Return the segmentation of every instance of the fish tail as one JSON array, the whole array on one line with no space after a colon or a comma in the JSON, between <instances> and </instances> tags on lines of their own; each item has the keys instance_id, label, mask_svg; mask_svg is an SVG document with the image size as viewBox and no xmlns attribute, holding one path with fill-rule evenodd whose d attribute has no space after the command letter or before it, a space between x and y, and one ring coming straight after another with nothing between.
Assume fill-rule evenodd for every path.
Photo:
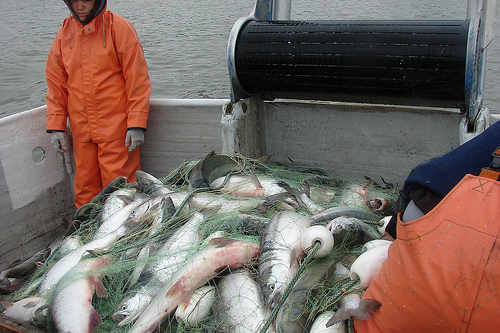
<instances>
[{"instance_id":1,"label":"fish tail","mask_svg":"<svg viewBox=\"0 0 500 333\"><path fill-rule=\"evenodd\" d=\"M359 303L359 307L353 311L352 315L356 317L357 319L361 320L365 320L371 317L382 305L380 302L374 299L362 299Z\"/></svg>"},{"instance_id":2,"label":"fish tail","mask_svg":"<svg viewBox=\"0 0 500 333\"><path fill-rule=\"evenodd\" d=\"M341 321L349 319L352 316L360 320L365 320L369 318L380 308L382 304L378 301L373 299L361 299L356 307L344 306L340 307L334 315L330 319L327 323L325 327L329 327Z\"/></svg>"},{"instance_id":3,"label":"fish tail","mask_svg":"<svg viewBox=\"0 0 500 333\"><path fill-rule=\"evenodd\" d=\"M251 171L249 173L249 177L252 185L257 188L263 188L263 187L260 182L256 175Z\"/></svg>"}]
</instances>

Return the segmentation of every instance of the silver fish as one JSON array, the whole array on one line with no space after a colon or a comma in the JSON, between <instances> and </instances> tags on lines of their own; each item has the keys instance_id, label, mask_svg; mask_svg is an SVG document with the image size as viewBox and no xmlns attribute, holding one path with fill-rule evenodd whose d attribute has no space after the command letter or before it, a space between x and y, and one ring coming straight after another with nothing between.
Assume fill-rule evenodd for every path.
<instances>
[{"instance_id":1,"label":"silver fish","mask_svg":"<svg viewBox=\"0 0 500 333\"><path fill-rule=\"evenodd\" d=\"M300 188L293 188L287 185L283 187L287 190L288 194L289 193L296 198L298 202L302 204L306 209L308 209L311 214L318 214L325 210L325 208L319 205L312 200L310 196L309 186L306 181Z\"/></svg>"},{"instance_id":2,"label":"silver fish","mask_svg":"<svg viewBox=\"0 0 500 333\"><path fill-rule=\"evenodd\" d=\"M151 224L147 237L152 240L148 241L138 253L136 261L137 263L132 273L129 282L129 287L135 284L139 278L147 263L150 256L154 251L156 244L153 237L156 234L165 226L164 222L167 223L175 211L171 198L167 197L155 197L140 206L131 214L129 218L144 222L147 221Z\"/></svg>"},{"instance_id":3,"label":"silver fish","mask_svg":"<svg viewBox=\"0 0 500 333\"><path fill-rule=\"evenodd\" d=\"M131 203L135 197L137 193L137 188L123 188L115 191L108 196L102 207L99 217L100 221L105 221L111 217L115 213L120 209Z\"/></svg>"},{"instance_id":4,"label":"silver fish","mask_svg":"<svg viewBox=\"0 0 500 333\"><path fill-rule=\"evenodd\" d=\"M69 235L79 228L81 222L86 221L93 215L94 207L97 205L102 205L105 201L108 196L115 191L125 186L127 182L127 178L123 176L119 176L112 181L101 190L89 203L82 206L76 211L73 223L69 227L65 235Z\"/></svg>"},{"instance_id":5,"label":"silver fish","mask_svg":"<svg viewBox=\"0 0 500 333\"><path fill-rule=\"evenodd\" d=\"M176 272L172 278L168 281L160 292L139 317L131 329L129 333L148 332L153 332L167 316L175 310L178 306L183 310L189 305L193 291L203 285L226 269L236 269L248 265L252 265L257 258L259 250L259 245L251 242L233 240L222 238L216 238L211 240L209 246L199 251L187 260L186 264Z\"/></svg>"},{"instance_id":6,"label":"silver fish","mask_svg":"<svg viewBox=\"0 0 500 333\"><path fill-rule=\"evenodd\" d=\"M229 179L219 191L237 196L248 197L258 197L262 198L282 193L286 193L287 191L284 187L286 184L270 177L251 174L247 176L241 175L231 175ZM221 187L225 181L225 177L221 177L214 180L210 185L212 189Z\"/></svg>"},{"instance_id":7,"label":"silver fish","mask_svg":"<svg viewBox=\"0 0 500 333\"><path fill-rule=\"evenodd\" d=\"M106 220L103 220L101 225L94 235L93 240L97 240L106 236L110 233L116 230L124 224L129 218L134 211L146 201L146 197L138 197L132 202L126 206L122 208L117 211Z\"/></svg>"},{"instance_id":8,"label":"silver fish","mask_svg":"<svg viewBox=\"0 0 500 333\"><path fill-rule=\"evenodd\" d=\"M263 204L263 200L259 198L232 198L228 196L206 192L204 193L197 193L189 198L189 208L193 210L198 209L206 208L210 209L214 209L219 208L219 213L237 212L250 210L257 208Z\"/></svg>"},{"instance_id":9,"label":"silver fish","mask_svg":"<svg viewBox=\"0 0 500 333\"><path fill-rule=\"evenodd\" d=\"M364 185L357 183L351 183L342 191L341 196L339 200L341 204L349 207L353 207L364 208L365 200L368 193L368 189L369 185Z\"/></svg>"},{"instance_id":10,"label":"silver fish","mask_svg":"<svg viewBox=\"0 0 500 333\"><path fill-rule=\"evenodd\" d=\"M241 175L231 175L226 184L226 177L221 177L214 180L210 185L211 189L216 189L223 193L230 194L234 196L252 198L265 198L267 202L272 198L280 198L277 201L278 205L285 210L294 210L298 208L294 200L290 197L287 188L291 188L287 183L267 176L260 175L258 176L252 173L247 176Z\"/></svg>"},{"instance_id":11,"label":"silver fish","mask_svg":"<svg viewBox=\"0 0 500 333\"><path fill-rule=\"evenodd\" d=\"M377 221L381 218L377 214L360 208L343 206L336 207L332 207L310 217L311 223L314 224L319 224L330 221L333 219L344 216L348 217L352 217L363 220L372 221Z\"/></svg>"},{"instance_id":12,"label":"silver fish","mask_svg":"<svg viewBox=\"0 0 500 333\"><path fill-rule=\"evenodd\" d=\"M57 254L61 254L64 255L82 246L83 244L82 237L77 234L73 234L75 235L71 235L64 238L61 243L57 249Z\"/></svg>"},{"instance_id":13,"label":"silver fish","mask_svg":"<svg viewBox=\"0 0 500 333\"><path fill-rule=\"evenodd\" d=\"M1 303L7 308L4 312L5 315L23 322L40 328L45 328L49 321L49 305L46 299L41 297L29 297L20 300L14 303L7 304L3 302Z\"/></svg>"},{"instance_id":14,"label":"silver fish","mask_svg":"<svg viewBox=\"0 0 500 333\"><path fill-rule=\"evenodd\" d=\"M382 236L376 230L365 223L359 219L351 217L346 217L342 216L334 219L326 226L332 233L334 237L335 244L339 244L343 242L347 244L353 245L364 244L369 241L380 238Z\"/></svg>"},{"instance_id":15,"label":"silver fish","mask_svg":"<svg viewBox=\"0 0 500 333\"><path fill-rule=\"evenodd\" d=\"M64 275L79 262L83 255L90 251L105 249L118 240L129 233L137 224L137 222L129 221L114 231L99 239L92 241L69 253L60 259L50 268L39 287L39 293L43 295L45 293L51 290Z\"/></svg>"},{"instance_id":16,"label":"silver fish","mask_svg":"<svg viewBox=\"0 0 500 333\"><path fill-rule=\"evenodd\" d=\"M36 269L38 267L39 263L44 261L51 253L51 249L47 248L37 252L31 257L15 266L11 267L0 272L0 283L2 286L11 285L9 278L26 278L32 274Z\"/></svg>"},{"instance_id":17,"label":"silver fish","mask_svg":"<svg viewBox=\"0 0 500 333\"><path fill-rule=\"evenodd\" d=\"M273 216L270 223L266 228L261 238L261 251L258 268L260 284L265 304L270 308L274 308L281 297L284 290L288 285L298 269L298 260L304 253L301 244L302 235L305 229L310 226L309 219L301 214L291 211L282 211Z\"/></svg>"},{"instance_id":18,"label":"silver fish","mask_svg":"<svg viewBox=\"0 0 500 333\"><path fill-rule=\"evenodd\" d=\"M123 326L132 322L136 319L149 304L161 289L163 285L167 282L186 260L191 253L190 251L199 243L200 237L198 230L200 225L204 220L204 214L195 212L187 222L181 227L158 249L145 271L147 282L137 286L133 291L120 302L119 309L111 316L114 320L119 322L117 326Z\"/></svg>"},{"instance_id":19,"label":"silver fish","mask_svg":"<svg viewBox=\"0 0 500 333\"><path fill-rule=\"evenodd\" d=\"M217 331L221 333L251 333L260 332L269 316L270 312L268 308L264 306L259 287L248 269L240 269L221 278L217 285L216 300L214 306L214 313L217 323ZM271 326L266 332L275 332L273 327Z\"/></svg>"},{"instance_id":20,"label":"silver fish","mask_svg":"<svg viewBox=\"0 0 500 333\"><path fill-rule=\"evenodd\" d=\"M314 297L319 286L325 281L329 281L336 271L336 265L340 259L330 256L325 258L317 259L311 263L311 264L298 279L291 291L279 310L276 319L277 332L282 333L301 333L307 331L311 323L307 322L309 314L306 309L307 301Z\"/></svg>"},{"instance_id":21,"label":"silver fish","mask_svg":"<svg viewBox=\"0 0 500 333\"><path fill-rule=\"evenodd\" d=\"M102 257L89 258L81 261L69 271L64 276L57 285L54 298L51 304L51 310L52 318L58 332L85 333L90 332L94 332L101 322L100 316L92 306L92 297L96 291L98 296L105 296L106 292L100 280L100 276L102 273L102 268L110 264L112 261L111 257L104 256Z\"/></svg>"}]
</instances>

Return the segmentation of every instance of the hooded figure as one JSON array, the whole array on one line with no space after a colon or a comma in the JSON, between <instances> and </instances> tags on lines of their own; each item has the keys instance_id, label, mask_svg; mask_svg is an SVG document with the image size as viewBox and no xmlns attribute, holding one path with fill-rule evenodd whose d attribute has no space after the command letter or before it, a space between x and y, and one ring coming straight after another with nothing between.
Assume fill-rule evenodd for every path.
<instances>
[{"instance_id":1,"label":"hooded figure","mask_svg":"<svg viewBox=\"0 0 500 333\"><path fill-rule=\"evenodd\" d=\"M143 143L149 112L149 101L151 86L143 50L135 29L131 23L122 17L106 9L107 4L106 0L64 0L71 13L63 22L54 40L49 53L46 66L46 76L48 88L46 100L47 108L46 129L51 135L51 141L58 153L68 151L70 147L68 138L65 133L68 118L71 130L76 171L74 186L76 208L86 204L110 182L119 176L126 176L131 182L136 181L135 171L140 169L140 149L135 149Z\"/></svg>"}]
</instances>

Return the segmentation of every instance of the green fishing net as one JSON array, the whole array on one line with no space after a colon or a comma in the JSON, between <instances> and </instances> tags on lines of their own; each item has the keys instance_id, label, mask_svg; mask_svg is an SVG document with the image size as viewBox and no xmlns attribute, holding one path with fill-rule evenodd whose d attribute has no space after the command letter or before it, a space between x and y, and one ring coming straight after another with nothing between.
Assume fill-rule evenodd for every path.
<instances>
[{"instance_id":1,"label":"green fishing net","mask_svg":"<svg viewBox=\"0 0 500 333\"><path fill-rule=\"evenodd\" d=\"M262 232L274 214L284 209L282 203L285 197L296 203L295 209L306 216L315 215L300 199L299 194L305 194L321 209L343 206L350 206L369 211L366 205L367 198L384 198L388 206L385 212L375 212L376 219L364 220L375 229L381 226L380 220L389 212L398 195L397 189L383 180L333 178L321 169L313 168L301 168L269 163L235 154L230 156L221 155L207 163L208 159L184 163L159 179L171 191L188 192L193 196L210 193L229 200L254 200L255 205L236 211L217 211L217 207L205 211L198 206L196 211L203 213L205 217L199 228L200 242L188 249L190 255L207 246L209 237L219 236L259 243ZM151 233L151 216L145 215L142 220L131 232L105 249L88 254L88 256L111 255L115 260L102 270L102 281L107 291L107 297L94 297L92 305L103 320L97 332L127 332L131 326L118 327L111 315L119 308L122 299L147 278L147 274L141 276L134 286L129 286L132 273L138 266L146 267L161 258L155 251L193 216L193 209L189 210L189 199L179 206L164 215L157 232ZM192 184L196 175L201 180L211 181L224 176L227 182L232 176L244 176L250 179L269 179L291 189L286 195L248 199L204 186L193 188ZM303 309L305 327L309 327L316 315L324 311L336 309L339 300L353 285L351 280L343 278L335 281L331 280L323 281L314 287ZM80 209L65 238L72 237L84 244L92 240L101 223L100 217L104 204L113 191L102 193L90 203ZM221 325L212 312L193 327L170 315L156 331L163 332L217 332ZM57 248L13 296L13 301L37 295L37 287L49 270L65 253ZM347 258L360 254L360 247L337 244L330 255L340 262ZM138 257L140 250L149 244L151 249L147 257ZM140 188L137 183L123 184L122 188ZM216 277L208 283L216 288L220 277ZM249 267L253 276L257 280L257 267ZM46 331L55 332L54 325L50 321ZM302 270L307 271L316 259L312 259Z\"/></svg>"}]
</instances>

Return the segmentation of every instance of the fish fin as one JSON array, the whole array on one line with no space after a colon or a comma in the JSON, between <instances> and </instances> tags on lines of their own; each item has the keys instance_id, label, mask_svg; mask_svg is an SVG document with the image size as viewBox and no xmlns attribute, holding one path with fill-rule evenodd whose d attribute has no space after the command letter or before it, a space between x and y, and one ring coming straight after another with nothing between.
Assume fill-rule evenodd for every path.
<instances>
[{"instance_id":1,"label":"fish fin","mask_svg":"<svg viewBox=\"0 0 500 333\"><path fill-rule=\"evenodd\" d=\"M208 187L208 185L202 174L202 164L203 160L200 160L192 169L189 176L189 189L192 190L199 188L204 188Z\"/></svg>"},{"instance_id":2,"label":"fish fin","mask_svg":"<svg viewBox=\"0 0 500 333\"><path fill-rule=\"evenodd\" d=\"M94 332L98 326L102 323L102 320L97 311L93 308L92 307L90 314L89 323L88 332Z\"/></svg>"},{"instance_id":3,"label":"fish fin","mask_svg":"<svg viewBox=\"0 0 500 333\"><path fill-rule=\"evenodd\" d=\"M346 320L353 316L360 320L365 320L369 318L380 308L382 304L378 301L373 299L363 299L358 302L358 306L354 307L342 306L337 311L330 319L327 323L325 327L329 327L341 321Z\"/></svg>"},{"instance_id":4,"label":"fish fin","mask_svg":"<svg viewBox=\"0 0 500 333\"><path fill-rule=\"evenodd\" d=\"M31 308L36 306L37 304L38 306L39 300L33 300L31 301L30 301L23 306L25 308Z\"/></svg>"},{"instance_id":5,"label":"fish fin","mask_svg":"<svg viewBox=\"0 0 500 333\"><path fill-rule=\"evenodd\" d=\"M380 302L374 299L363 299L361 300L360 300L358 308L351 311L351 315L355 316L357 319L361 320L365 320L371 317L382 305Z\"/></svg>"},{"instance_id":6,"label":"fish fin","mask_svg":"<svg viewBox=\"0 0 500 333\"><path fill-rule=\"evenodd\" d=\"M213 156L217 155L215 151L216 150L213 150L209 152L204 159L206 159Z\"/></svg>"},{"instance_id":7,"label":"fish fin","mask_svg":"<svg viewBox=\"0 0 500 333\"><path fill-rule=\"evenodd\" d=\"M124 202L124 203L128 204L132 201L129 196L119 194L117 195L115 196Z\"/></svg>"},{"instance_id":8,"label":"fish fin","mask_svg":"<svg viewBox=\"0 0 500 333\"><path fill-rule=\"evenodd\" d=\"M230 238L222 237L215 237L209 241L209 244L216 247L223 247L236 241L236 240Z\"/></svg>"},{"instance_id":9,"label":"fish fin","mask_svg":"<svg viewBox=\"0 0 500 333\"><path fill-rule=\"evenodd\" d=\"M263 188L259 180L253 171L249 171L249 176L251 183L251 184L257 188Z\"/></svg>"}]
</instances>

